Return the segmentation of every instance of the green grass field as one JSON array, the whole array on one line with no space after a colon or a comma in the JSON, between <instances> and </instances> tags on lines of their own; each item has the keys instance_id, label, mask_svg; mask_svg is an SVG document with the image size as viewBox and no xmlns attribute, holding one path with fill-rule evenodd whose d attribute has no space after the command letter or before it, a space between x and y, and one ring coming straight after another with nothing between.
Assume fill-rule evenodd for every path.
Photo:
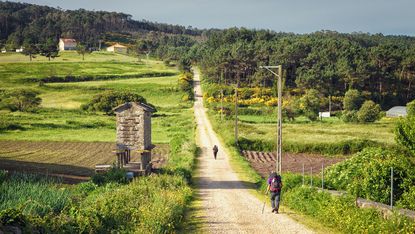
<instances>
[{"instance_id":1,"label":"green grass field","mask_svg":"<svg viewBox=\"0 0 415 234\"><path fill-rule=\"evenodd\" d=\"M85 59L86 60L82 61L82 56L75 51L63 51L65 52L60 52L59 57L54 58L49 61L47 57L41 56L37 56L30 62L29 56L26 56L20 53L0 53L0 63L4 62L7 63L25 63L48 62L103 62L107 61L128 62L136 62L137 58L120 54L108 52L94 52L90 54L85 54ZM152 60L148 63L158 63L160 62Z\"/></svg>"},{"instance_id":2,"label":"green grass field","mask_svg":"<svg viewBox=\"0 0 415 234\"><path fill-rule=\"evenodd\" d=\"M361 124L351 123L346 123L337 117L325 118L321 120L312 122L303 116L299 116L293 121L284 120L283 125L283 150L289 152L318 153L328 155L347 154L356 152L367 146L392 146L396 145L394 138L394 130L398 119L384 118L374 123ZM252 106L244 107L240 106L239 111L238 137L240 141L240 147L245 150L271 151L275 149L277 127L276 108ZM218 110L220 104L205 102L209 108L212 118L220 125L220 129L226 129L226 138L230 142L234 142L234 116L228 116L222 120L219 117L219 112L214 110ZM210 90L210 84L204 83L203 85L205 90ZM225 107L234 110L232 105L226 104Z\"/></svg>"},{"instance_id":3,"label":"green grass field","mask_svg":"<svg viewBox=\"0 0 415 234\"><path fill-rule=\"evenodd\" d=\"M338 117L332 117L323 121L311 122L303 122L301 118L293 123L289 122L283 122L283 135L285 141L295 143L334 143L339 141L361 139L366 139L376 141L383 144L395 144L393 131L396 123L396 119L384 118L376 123L364 124L343 123ZM238 118L241 120L240 126L241 132L241 137L261 139L275 139L276 137L276 117L264 116L249 116L245 115ZM271 121L275 123L270 123Z\"/></svg>"},{"instance_id":4,"label":"green grass field","mask_svg":"<svg viewBox=\"0 0 415 234\"><path fill-rule=\"evenodd\" d=\"M135 92L146 98L148 102L156 106L158 110L157 117L153 118L153 142L158 143L168 143L170 139L165 132L165 123L175 122L179 118L191 118L191 113L182 110L188 109L191 105L182 102L181 98L185 94L177 88L177 76L152 77L105 80L81 82L55 83L48 83L40 87L36 83L20 82L28 76L47 77L50 70L59 70L60 75L66 76L70 72L75 72L79 74L120 75L126 72L135 73L167 72L178 73L174 68L164 66L160 61L150 61L146 64L139 64L135 63L136 58L129 57L124 55L104 53L95 53L88 55L89 59L82 61L75 52L63 53L59 58L68 62L35 62L9 63L3 61L11 61L23 55L13 54L8 56L2 55L0 65L0 83L3 88L10 89L26 87L39 91L42 99L41 109L35 113L0 111L0 140L58 141L101 142L111 142L115 140L115 118L101 113L89 113L79 110L80 106L90 100L95 95L106 90L119 90ZM69 66L64 69L58 69L58 66Z\"/></svg>"},{"instance_id":5,"label":"green grass field","mask_svg":"<svg viewBox=\"0 0 415 234\"><path fill-rule=\"evenodd\" d=\"M85 61L81 60L79 55L74 52L63 52L60 56L52 61L41 60L29 62L29 61L22 62L25 57L20 54L2 54L0 57L0 83L3 88L14 88L17 86L25 86L30 85L26 81L29 79L34 81L49 77L82 76L91 76L96 77L109 75L124 76L140 76L148 74L167 73L178 73L174 68L164 66L162 62L151 60L144 60L138 63L136 58L124 55L102 52L94 52L86 57Z\"/></svg>"}]
</instances>

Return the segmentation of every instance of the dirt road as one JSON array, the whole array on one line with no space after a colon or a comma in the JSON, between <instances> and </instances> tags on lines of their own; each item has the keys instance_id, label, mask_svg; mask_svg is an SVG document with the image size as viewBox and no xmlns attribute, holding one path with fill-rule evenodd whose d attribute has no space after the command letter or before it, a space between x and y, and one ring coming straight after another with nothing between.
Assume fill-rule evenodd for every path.
<instances>
[{"instance_id":1,"label":"dirt road","mask_svg":"<svg viewBox=\"0 0 415 234\"><path fill-rule=\"evenodd\" d=\"M294 221L284 214L278 214L271 213L269 202L265 206L264 214L262 214L263 203L255 197L251 195L247 186L249 182L240 181L237 176L233 171L228 160L229 156L223 151L224 147L219 141L206 115L203 105L199 74L195 69L194 86L196 96L195 107L195 116L198 130L198 144L202 151L198 164L199 169L198 188L198 193L202 202L204 226L207 229L202 232L217 233L313 233L302 225ZM219 147L219 151L217 161L213 157L212 149L215 144Z\"/></svg>"}]
</instances>

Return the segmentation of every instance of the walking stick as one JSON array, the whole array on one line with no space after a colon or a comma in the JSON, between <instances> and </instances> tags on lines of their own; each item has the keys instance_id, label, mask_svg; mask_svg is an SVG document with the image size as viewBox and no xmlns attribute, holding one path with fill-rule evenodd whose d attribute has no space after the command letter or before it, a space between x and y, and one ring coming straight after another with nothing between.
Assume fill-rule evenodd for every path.
<instances>
[{"instance_id":1,"label":"walking stick","mask_svg":"<svg viewBox=\"0 0 415 234\"><path fill-rule=\"evenodd\" d=\"M265 203L267 202L264 201L262 209L262 215L264 213Z\"/></svg>"}]
</instances>

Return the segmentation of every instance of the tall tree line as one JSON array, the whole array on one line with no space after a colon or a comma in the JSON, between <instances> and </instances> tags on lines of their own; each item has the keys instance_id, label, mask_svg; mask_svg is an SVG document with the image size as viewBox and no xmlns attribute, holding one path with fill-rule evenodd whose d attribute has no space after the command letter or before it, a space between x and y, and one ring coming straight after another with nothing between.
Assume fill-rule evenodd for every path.
<instances>
[{"instance_id":1,"label":"tall tree line","mask_svg":"<svg viewBox=\"0 0 415 234\"><path fill-rule=\"evenodd\" d=\"M271 74L260 69L259 65L283 65L286 90L295 89L316 89L325 96L343 96L348 89L356 89L361 91L368 97L380 104L385 108L395 105L404 105L415 98L415 38L407 36L386 36L379 34L352 33L347 34L330 31L323 31L301 35L289 33L280 33L264 30L251 30L243 28L233 28L224 30L207 31L207 40L191 50L191 58L200 65L206 75L214 82L218 82L223 76L228 83L236 83L236 79L240 79L242 84L246 86L271 85L274 79Z\"/></svg>"}]
</instances>

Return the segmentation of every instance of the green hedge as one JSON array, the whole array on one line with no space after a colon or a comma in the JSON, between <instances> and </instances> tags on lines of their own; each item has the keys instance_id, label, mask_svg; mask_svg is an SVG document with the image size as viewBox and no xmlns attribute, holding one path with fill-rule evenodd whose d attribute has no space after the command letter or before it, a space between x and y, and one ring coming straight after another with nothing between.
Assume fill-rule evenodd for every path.
<instances>
[{"instance_id":1,"label":"green hedge","mask_svg":"<svg viewBox=\"0 0 415 234\"><path fill-rule=\"evenodd\" d=\"M380 146L381 144L375 141L367 140L357 139L355 140L348 140L342 141L335 143L304 143L300 144L298 143L284 142L283 147L283 151L287 152L298 153L317 153L327 155L352 154L360 151L367 147ZM275 151L275 141L257 139L255 140L244 138L239 138L238 144L242 150L267 151Z\"/></svg>"},{"instance_id":2,"label":"green hedge","mask_svg":"<svg viewBox=\"0 0 415 234\"><path fill-rule=\"evenodd\" d=\"M407 155L405 151L391 150L387 150L379 148L367 148L351 157L351 158L327 168L325 172L326 182L326 186L339 190L346 190L351 194L371 200L388 204L390 200L391 180L390 174L392 167L394 170L394 199L405 208L412 208L407 202L413 194L411 190L415 183L415 165ZM401 198L404 201L400 202Z\"/></svg>"},{"instance_id":3,"label":"green hedge","mask_svg":"<svg viewBox=\"0 0 415 234\"><path fill-rule=\"evenodd\" d=\"M145 73L141 73L125 75L91 75L75 76L71 75L65 76L53 76L42 78L30 78L22 79L22 83L31 82L55 83L75 82L96 81L101 80L124 79L132 78L155 77L172 76L178 74L175 72L147 72Z\"/></svg>"},{"instance_id":4,"label":"green hedge","mask_svg":"<svg viewBox=\"0 0 415 234\"><path fill-rule=\"evenodd\" d=\"M316 188L298 186L284 193L282 197L283 198L282 203L292 209L315 218L326 226L334 228L344 233L415 233L415 223L410 219L394 214L387 219L384 219L382 214L377 210L369 208L360 208L356 207L354 198L350 196L335 197L326 192L319 192Z\"/></svg>"}]
</instances>

